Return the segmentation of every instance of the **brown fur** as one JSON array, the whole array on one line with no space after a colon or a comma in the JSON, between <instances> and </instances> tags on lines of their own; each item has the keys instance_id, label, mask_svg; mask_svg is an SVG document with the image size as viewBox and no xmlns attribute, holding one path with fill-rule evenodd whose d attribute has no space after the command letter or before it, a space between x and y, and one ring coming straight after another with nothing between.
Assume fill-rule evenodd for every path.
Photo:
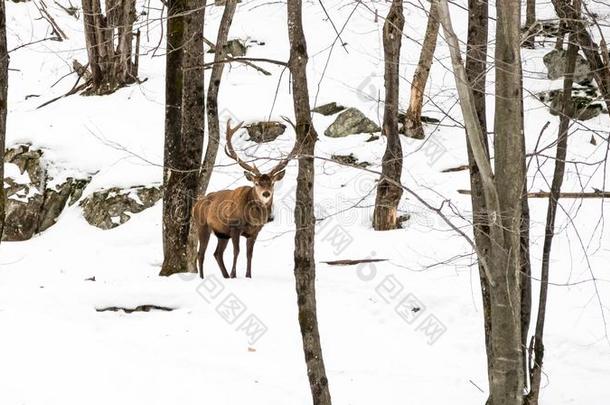
<instances>
[{"instance_id":1,"label":"brown fur","mask_svg":"<svg viewBox=\"0 0 610 405\"><path fill-rule=\"evenodd\" d=\"M239 251L239 237L244 236L247 240L247 266L246 277L251 278L251 264L253 249L258 234L264 225L269 219L272 205L274 184L283 178L285 173L284 169L297 151L296 145L286 159L281 160L268 174L262 174L255 166L248 163L239 158L234 149L231 141L233 136L241 127L243 123L238 124L235 128L230 128L230 119L227 123L225 153L245 169L245 177L255 186L245 186L232 190L224 190L210 193L196 202L192 212L199 239L199 249L197 258L200 277L203 278L203 261L209 238L212 232L218 237L218 243L214 256L218 263L223 276L228 279L229 275L223 262L223 254L230 238L233 245L234 253L231 277L236 277L236 264Z\"/></svg>"},{"instance_id":2,"label":"brown fur","mask_svg":"<svg viewBox=\"0 0 610 405\"><path fill-rule=\"evenodd\" d=\"M262 227L268 222L272 207L274 183L283 177L284 172L282 171L273 176L266 175L255 176L247 172L246 176L254 182L254 186L243 186L233 190L224 190L210 193L196 202L192 212L198 231L199 242L198 263L200 277L203 278L203 261L210 235L212 231L218 238L218 246L214 254L224 278L230 277L224 263L223 254L229 239L233 241L234 257L230 278L236 277L236 263L239 252L239 236L247 237L247 266L246 277L251 278L251 262L254 243ZM269 194L268 199L263 201L265 193Z\"/></svg>"}]
</instances>

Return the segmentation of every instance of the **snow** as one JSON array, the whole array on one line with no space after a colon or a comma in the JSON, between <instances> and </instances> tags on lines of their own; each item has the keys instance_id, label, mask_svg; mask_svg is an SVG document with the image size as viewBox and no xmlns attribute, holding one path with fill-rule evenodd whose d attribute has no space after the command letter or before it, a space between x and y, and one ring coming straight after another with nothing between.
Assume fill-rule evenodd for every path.
<instances>
[{"instance_id":1,"label":"snow","mask_svg":"<svg viewBox=\"0 0 610 405\"><path fill-rule=\"evenodd\" d=\"M307 404L311 402L298 325L293 270L295 162L289 165L285 179L276 187L274 221L263 228L255 248L252 280L244 280L245 248L239 259L238 280L222 280L209 248L205 263L206 282L190 276L157 277L162 260L161 202L114 229L101 230L87 224L77 203L65 209L56 225L28 241L0 243L0 403L5 404L239 404ZM322 343L334 404L483 403L488 392L478 272L469 245L437 216L405 193L400 209L412 216L405 229L381 233L370 230L376 174L316 160L316 206L319 219L316 235L318 313ZM42 108L35 107L70 90L74 74L52 85L70 70L72 58L86 62L82 23L49 3L49 9L69 38L65 42L45 41L12 52L7 145L28 142L58 169L53 180L77 174L93 175L82 197L104 188L161 184L164 123L164 43L157 49L162 23L158 9L140 17L142 37L141 77L149 80L103 97L70 96ZM605 404L610 393L610 344L606 336L610 289L608 282L609 239L604 229L607 200L564 200L558 218L552 260L542 404ZM388 7L384 2L351 3L332 0L323 2L338 27L347 26L340 36L347 45L333 44L334 30L317 2L304 2L304 21L310 58L308 69L311 95L317 105L332 101L358 108L377 123L382 117L383 76L382 23L374 23L374 9L383 17ZM441 38L432 70L424 113L441 119L441 126L427 126L427 141L402 140L405 157L403 182L435 207L450 198L453 211L445 204L444 211L462 230L469 232L470 200L456 190L469 188L468 172L440 173L444 169L466 163L465 143L446 46ZM293 116L288 74L279 66L260 64L274 74L267 77L244 65L227 66L220 92L221 127L229 117L236 121ZM287 60L288 52L284 3L248 0L239 4L230 37L266 42L249 48L248 56ZM550 121L539 145L551 144L559 123L532 94L562 86L546 80L541 57L550 49L523 50L527 148L533 152L543 125ZM335 140L322 135L334 118L313 115L320 139L315 153L322 158L351 153L377 170L385 148L384 138L368 143L366 133ZM7 2L9 49L50 35L33 4ZM403 45L401 100L405 106L426 23L423 12L406 2L406 39ZM596 147L588 142L593 128L605 137L610 123L605 115L574 126L569 145L569 160L603 160L608 145L599 137ZM564 190L604 189L605 166L569 166ZM531 200L533 276L538 279L547 202ZM241 170L220 152L209 191L247 184ZM255 156L279 156L291 149L295 135L289 130L275 142L258 146L236 138L236 148ZM541 171L533 160L529 170L530 190L547 190L554 161L540 157ZM131 308L148 304L176 308L169 312L96 312L101 308L115 306ZM353 267L330 267L322 261L368 257L389 261ZM211 6L206 9L206 37L213 41L223 8ZM463 39L466 31L464 10L452 6L455 29ZM266 330L257 340L242 330L255 316ZM237 303L241 316L227 321L226 302ZM493 69L489 78L489 123L493 122ZM539 17L552 17L552 7L540 4ZM262 159L261 168L274 165Z\"/></svg>"}]
</instances>

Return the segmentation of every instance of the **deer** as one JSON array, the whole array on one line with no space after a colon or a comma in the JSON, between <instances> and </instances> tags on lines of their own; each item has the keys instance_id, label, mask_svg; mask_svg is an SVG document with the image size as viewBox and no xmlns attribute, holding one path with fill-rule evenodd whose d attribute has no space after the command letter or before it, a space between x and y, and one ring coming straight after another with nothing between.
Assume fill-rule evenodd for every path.
<instances>
[{"instance_id":1,"label":"deer","mask_svg":"<svg viewBox=\"0 0 610 405\"><path fill-rule=\"evenodd\" d=\"M232 128L228 119L226 130L226 138L225 153L240 166L244 169L244 177L254 185L244 186L233 189L212 192L199 199L193 206L192 212L199 242L197 261L200 278L204 279L203 265L205 253L211 233L216 235L218 242L214 255L224 278L236 278L236 266L240 248L239 247L240 236L246 238L247 265L246 278L251 278L253 249L258 235L263 227L269 221L273 201L274 185L284 177L287 164L297 154L297 143L290 153L267 173L261 173L255 164L250 165L239 157L235 151L232 142L233 135L242 127L243 122ZM234 252L231 274L228 274L223 258L224 252L230 239L232 243Z\"/></svg>"}]
</instances>

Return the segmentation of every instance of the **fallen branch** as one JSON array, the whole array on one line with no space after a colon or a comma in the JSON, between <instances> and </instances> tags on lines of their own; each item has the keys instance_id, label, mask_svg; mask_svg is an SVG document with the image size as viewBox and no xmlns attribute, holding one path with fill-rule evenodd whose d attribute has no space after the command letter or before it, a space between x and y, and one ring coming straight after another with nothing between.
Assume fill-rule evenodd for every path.
<instances>
[{"instance_id":1,"label":"fallen branch","mask_svg":"<svg viewBox=\"0 0 610 405\"><path fill-rule=\"evenodd\" d=\"M364 263L370 263L388 261L388 259L341 259L343 260L327 261L326 261L321 262L329 265L342 266L349 266Z\"/></svg>"},{"instance_id":2,"label":"fallen branch","mask_svg":"<svg viewBox=\"0 0 610 405\"><path fill-rule=\"evenodd\" d=\"M580 198L588 199L593 198L610 198L610 192L606 191L601 191L597 190L592 192L563 192L559 194L559 198L577 199ZM542 191L538 192L532 192L528 193L528 198L549 198L552 194L549 192L545 192ZM457 190L459 194L467 195L471 195L471 190L466 190L461 189Z\"/></svg>"},{"instance_id":3,"label":"fallen branch","mask_svg":"<svg viewBox=\"0 0 610 405\"><path fill-rule=\"evenodd\" d=\"M448 173L453 172L464 171L469 169L469 165L465 164L466 165L461 165L456 167L448 168L441 171L443 173Z\"/></svg>"}]
</instances>

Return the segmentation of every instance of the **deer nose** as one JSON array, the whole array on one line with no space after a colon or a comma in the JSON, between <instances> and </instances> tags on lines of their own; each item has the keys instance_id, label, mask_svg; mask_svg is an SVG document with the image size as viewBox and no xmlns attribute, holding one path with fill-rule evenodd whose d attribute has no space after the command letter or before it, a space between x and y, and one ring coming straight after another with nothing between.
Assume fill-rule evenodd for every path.
<instances>
[{"instance_id":1,"label":"deer nose","mask_svg":"<svg viewBox=\"0 0 610 405\"><path fill-rule=\"evenodd\" d=\"M265 198L269 198L271 195L272 194L268 191L266 191L262 193L263 197Z\"/></svg>"}]
</instances>

